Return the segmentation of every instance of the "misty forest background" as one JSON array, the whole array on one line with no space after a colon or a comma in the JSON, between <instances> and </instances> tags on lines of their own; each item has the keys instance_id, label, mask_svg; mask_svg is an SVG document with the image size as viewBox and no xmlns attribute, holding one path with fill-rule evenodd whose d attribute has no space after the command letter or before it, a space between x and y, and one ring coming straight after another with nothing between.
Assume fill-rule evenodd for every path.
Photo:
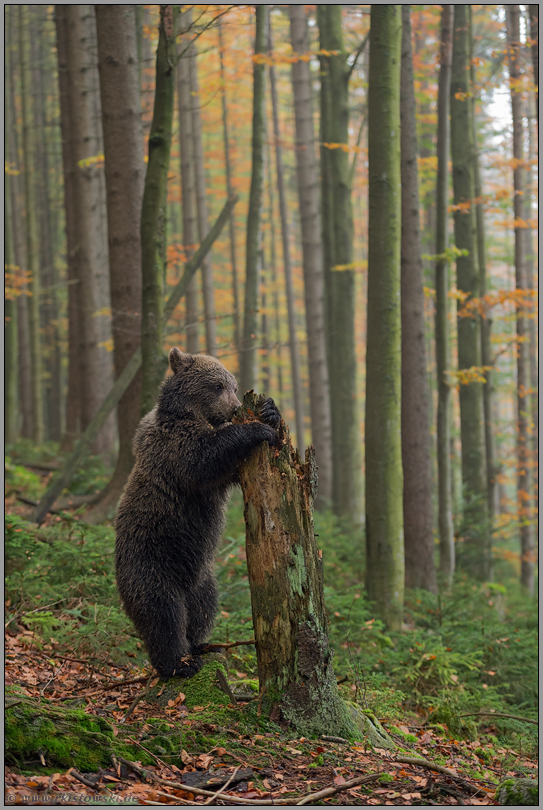
<instances>
[{"instance_id":1,"label":"misty forest background","mask_svg":"<svg viewBox=\"0 0 543 810\"><path fill-rule=\"evenodd\" d=\"M216 355L238 378L241 393L252 388L274 398L300 449L315 444L319 481L314 522L323 552L325 587L336 672L351 677L355 695L374 689L383 711L395 701L414 710L438 712L462 734L489 734L532 745L532 729L514 717L537 712L537 350L538 6L498 5L259 5L9 5L5 7L5 382L8 632L23 634L37 649L65 649L99 662L122 656L134 667L145 667L145 655L117 601L113 572L113 513L133 463L131 443L138 420L152 408L170 347ZM241 499L235 493L218 562L222 606L213 640L235 639L251 632ZM255 653L244 647L232 653L233 666L254 673ZM505 709L512 717L460 721L456 717ZM197 250L220 217L207 255Z\"/></svg>"}]
</instances>

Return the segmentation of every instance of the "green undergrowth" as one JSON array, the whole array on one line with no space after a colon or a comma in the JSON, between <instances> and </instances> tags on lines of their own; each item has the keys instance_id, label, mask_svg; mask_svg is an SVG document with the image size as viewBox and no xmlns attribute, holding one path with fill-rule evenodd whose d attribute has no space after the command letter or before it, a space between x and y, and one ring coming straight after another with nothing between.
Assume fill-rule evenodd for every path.
<instances>
[{"instance_id":1,"label":"green undergrowth","mask_svg":"<svg viewBox=\"0 0 543 810\"><path fill-rule=\"evenodd\" d=\"M341 682L341 694L367 712L373 712L400 743L410 744L396 729L416 713L424 715L430 727L440 727L456 738L485 739L485 744L506 745L529 753L537 746L537 727L511 718L491 717L493 712L536 718L538 697L537 602L520 591L514 569L501 559L496 566L496 584L476 583L459 573L451 592L437 596L421 591L407 593L403 632L389 633L375 616L364 594L364 558L362 533L346 529L332 514L315 514L315 528L323 554L325 590L335 674ZM147 664L146 655L119 603L114 578L114 531L110 525L92 526L66 513L55 518L52 526L40 529L14 515L6 515L6 589L8 632L26 631L36 648L71 652L95 662L111 661L140 668ZM221 601L212 642L246 641L254 636L245 556L243 511L240 493L235 493L230 507L225 538L216 561ZM258 693L255 647L242 645L227 651L228 679L234 691ZM256 699L243 712L249 722L259 722ZM226 729L231 719L226 715L219 720L208 714L204 722ZM26 487L23 470L19 483ZM29 488L37 483L29 478Z\"/></svg>"}]
</instances>

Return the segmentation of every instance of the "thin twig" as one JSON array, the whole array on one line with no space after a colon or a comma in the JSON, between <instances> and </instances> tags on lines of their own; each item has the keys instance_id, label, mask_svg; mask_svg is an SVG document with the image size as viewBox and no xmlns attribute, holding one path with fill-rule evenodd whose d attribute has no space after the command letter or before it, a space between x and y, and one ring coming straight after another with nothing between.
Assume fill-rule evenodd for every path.
<instances>
[{"instance_id":1,"label":"thin twig","mask_svg":"<svg viewBox=\"0 0 543 810\"><path fill-rule=\"evenodd\" d=\"M479 712L469 713L458 715L459 718L474 716L483 716L498 717L507 718L529 723L531 724L538 725L538 720L523 717L505 713L495 712L487 712L481 711Z\"/></svg>"},{"instance_id":2,"label":"thin twig","mask_svg":"<svg viewBox=\"0 0 543 810\"><path fill-rule=\"evenodd\" d=\"M349 744L348 743L349 741L345 739L340 737L323 735L321 738L324 741L335 743Z\"/></svg>"},{"instance_id":3,"label":"thin twig","mask_svg":"<svg viewBox=\"0 0 543 810\"><path fill-rule=\"evenodd\" d=\"M379 778L381 772L377 772L363 777L358 777L335 786L326 788L317 792L308 795L296 803L296 806L306 805L320 799L329 797L337 793L351 788L356 787Z\"/></svg>"},{"instance_id":4,"label":"thin twig","mask_svg":"<svg viewBox=\"0 0 543 810\"><path fill-rule=\"evenodd\" d=\"M131 715L140 701L149 693L151 681L152 681L154 676L152 674L147 682L145 689L136 695L132 703L124 716L120 722L124 724Z\"/></svg>"},{"instance_id":5,"label":"thin twig","mask_svg":"<svg viewBox=\"0 0 543 810\"><path fill-rule=\"evenodd\" d=\"M79 659L71 657L63 656L55 652L53 653L49 653L37 652L37 654L43 657L50 658L57 658L61 660L69 661L78 663L89 666L92 666L91 661L87 659L88 660ZM100 666L109 666L109 667L125 671L129 668L127 666L117 665L111 662L107 661L100 661ZM57 604L56 602L51 604Z\"/></svg>"},{"instance_id":6,"label":"thin twig","mask_svg":"<svg viewBox=\"0 0 543 810\"><path fill-rule=\"evenodd\" d=\"M202 648L201 652L204 654L213 650L226 649L230 649L239 646L251 645L255 645L256 643L255 639L248 640L243 640L234 642L220 643L211 643Z\"/></svg>"},{"instance_id":7,"label":"thin twig","mask_svg":"<svg viewBox=\"0 0 543 810\"><path fill-rule=\"evenodd\" d=\"M239 769L239 765L234 771L226 783L221 787L219 789L216 793L204 802L204 805L210 805L220 794L224 792L233 781Z\"/></svg>"}]
</instances>

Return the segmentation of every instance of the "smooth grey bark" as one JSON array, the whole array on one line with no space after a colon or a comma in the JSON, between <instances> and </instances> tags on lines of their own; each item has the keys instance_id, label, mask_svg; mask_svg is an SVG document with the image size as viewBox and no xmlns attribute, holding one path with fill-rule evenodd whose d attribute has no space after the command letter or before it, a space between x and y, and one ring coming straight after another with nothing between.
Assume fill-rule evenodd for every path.
<instances>
[{"instance_id":1,"label":"smooth grey bark","mask_svg":"<svg viewBox=\"0 0 543 810\"><path fill-rule=\"evenodd\" d=\"M258 347L259 343L258 333L259 282L258 265L259 235L261 224L261 213L263 193L264 159L264 141L265 121L264 108L265 86L265 65L255 60L253 68L253 113L252 136L252 167L246 235L246 269L243 332L241 348L240 379L240 389L242 393L256 387L257 378ZM254 56L266 53L267 46L266 27L267 5L256 5L255 10L256 22Z\"/></svg>"},{"instance_id":2,"label":"smooth grey bark","mask_svg":"<svg viewBox=\"0 0 543 810\"><path fill-rule=\"evenodd\" d=\"M528 320L529 352L531 417L532 425L533 491L534 508L538 509L538 456L539 446L538 441L539 431L538 418L539 412L538 403L538 372L536 322L534 316ZM532 162L536 156L534 127L532 122L535 117L532 112L533 102L527 119L528 131L528 168L526 172L526 185L525 202L526 206L525 217L529 225L526 231L526 285L529 290L534 290L534 263L535 255L533 237L533 230L530 224L533 218L532 202L533 184Z\"/></svg>"},{"instance_id":3,"label":"smooth grey bark","mask_svg":"<svg viewBox=\"0 0 543 810\"><path fill-rule=\"evenodd\" d=\"M227 84L224 60L224 49L222 29L222 17L218 18L219 49L221 80L222 119L227 191L228 197L233 193L228 114L227 93ZM240 327L240 312L238 282L238 272L236 252L235 223L234 216L230 216L229 225L230 253L231 262L233 307L234 344L238 357L238 368L240 361L239 353L241 340Z\"/></svg>"},{"instance_id":4,"label":"smooth grey bark","mask_svg":"<svg viewBox=\"0 0 543 810\"><path fill-rule=\"evenodd\" d=\"M201 104L199 91L196 49L193 45L189 62L192 111L192 127L194 168L196 199L198 241L202 241L209 229L206 189L205 164L200 109ZM202 285L205 319L206 351L208 355L217 356L217 329L211 256L209 253L202 264Z\"/></svg>"},{"instance_id":5,"label":"smooth grey bark","mask_svg":"<svg viewBox=\"0 0 543 810\"><path fill-rule=\"evenodd\" d=\"M44 352L43 365L45 373L43 383L45 435L50 440L61 441L61 352L59 328L58 276L55 265L53 243L53 209L50 184L50 161L51 139L46 128L46 98L49 91L46 87L45 42L44 28L47 17L46 6L34 5L29 7L31 11L29 31L30 35L31 74L33 90L33 120L35 145L37 218L41 288L40 305L40 332L42 336Z\"/></svg>"},{"instance_id":6,"label":"smooth grey bark","mask_svg":"<svg viewBox=\"0 0 543 810\"><path fill-rule=\"evenodd\" d=\"M55 22L59 95L63 185L63 197L65 220L65 248L67 268L68 298L68 358L67 389L65 411L65 426L60 448L61 453L71 452L74 442L81 431L81 392L79 380L80 371L79 360L79 325L77 295L77 276L74 195L74 162L72 152L70 107L68 83L66 5L55 5Z\"/></svg>"},{"instance_id":7,"label":"smooth grey bark","mask_svg":"<svg viewBox=\"0 0 543 810\"><path fill-rule=\"evenodd\" d=\"M280 138L279 116L275 72L273 65L269 65L269 71L272 106L273 129L275 148L276 168L281 226L284 270L289 332L289 342L296 431L296 443L301 450L305 447L305 435L304 401L296 323L295 300L290 253L288 216L284 175L282 149ZM272 51L272 43L270 19L268 14L268 50Z\"/></svg>"},{"instance_id":8,"label":"smooth grey bark","mask_svg":"<svg viewBox=\"0 0 543 810\"><path fill-rule=\"evenodd\" d=\"M278 395L275 400L280 410L283 393L283 371L281 329L281 316L280 311L277 266L274 194L272 172L271 147L268 139L266 150L266 164L268 192L269 238L270 245L269 250L269 263L271 274L271 284L274 291L273 297L274 329L276 356L277 380L277 387Z\"/></svg>"},{"instance_id":9,"label":"smooth grey bark","mask_svg":"<svg viewBox=\"0 0 543 810\"><path fill-rule=\"evenodd\" d=\"M296 135L296 161L298 194L301 222L309 381L309 394L312 440L315 447L319 483L315 504L317 509L330 504L332 497L332 431L329 380L326 353L324 291L324 277L319 186L315 147L315 137L313 121L311 73L308 62L302 58L292 64L292 78ZM291 39L293 51L301 55L309 53L307 22L304 6L290 4L289 8Z\"/></svg>"},{"instance_id":10,"label":"smooth grey bark","mask_svg":"<svg viewBox=\"0 0 543 810\"><path fill-rule=\"evenodd\" d=\"M66 5L68 86L74 185L74 222L77 271L77 293L79 328L79 382L81 394L81 429L85 429L90 423L112 383L113 378L112 357L107 347L111 337L111 330L104 172L96 163L96 156L103 152L99 98L99 83L96 56L96 31L93 5ZM111 417L96 441L93 451L111 459L115 422Z\"/></svg>"},{"instance_id":11,"label":"smooth grey bark","mask_svg":"<svg viewBox=\"0 0 543 810\"><path fill-rule=\"evenodd\" d=\"M17 324L17 307L15 293L6 295L4 307L5 331L5 338L4 413L5 439L7 443L13 443L18 437L18 347ZM5 266L9 273L15 275L16 271L13 230L13 212L11 204L11 189L15 168L14 163L11 159L12 151L9 144L7 152L10 158L10 167L6 172L4 194L4 215L5 239L4 246ZM5 92L4 104L5 116L5 131L6 141L13 140L10 135L13 125L10 113L9 93ZM6 67L6 84L12 84L11 65L8 57ZM5 42L5 48L10 46Z\"/></svg>"},{"instance_id":12,"label":"smooth grey bark","mask_svg":"<svg viewBox=\"0 0 543 810\"><path fill-rule=\"evenodd\" d=\"M436 248L435 285L436 293L435 316L436 369L438 393L437 420L438 513L439 541L439 573L446 587L451 587L455 566L454 530L452 517L453 507L453 481L451 465L451 390L447 374L450 368L449 306L448 302L449 282L449 264L445 255L448 244L449 173L448 169L450 140L449 119L449 100L451 73L453 23L453 4L442 5L438 107L437 152L438 159L436 193Z\"/></svg>"},{"instance_id":13,"label":"smooth grey bark","mask_svg":"<svg viewBox=\"0 0 543 810\"><path fill-rule=\"evenodd\" d=\"M41 443L44 439L43 386L42 382L43 367L42 348L41 344L39 304L40 300L40 284L36 201L36 192L34 180L34 137L31 104L29 57L30 56L28 22L25 18L24 5L19 5L18 10L18 29L22 119L23 172L24 186L26 252L27 269L30 278L29 287L30 297L28 307L29 339L31 375L32 435L34 443Z\"/></svg>"},{"instance_id":14,"label":"smooth grey bark","mask_svg":"<svg viewBox=\"0 0 543 810\"><path fill-rule=\"evenodd\" d=\"M420 588L433 592L437 592L437 583L434 556L431 453L429 413L429 392L425 338L423 262L420 229L416 119L411 33L410 5L402 5L401 89L400 94L401 135L401 432L403 479L403 508L405 563L405 584L407 588Z\"/></svg>"},{"instance_id":15,"label":"smooth grey bark","mask_svg":"<svg viewBox=\"0 0 543 810\"><path fill-rule=\"evenodd\" d=\"M327 296L326 311L328 349L327 353L331 402L333 478L332 483L333 508L338 515L344 516L356 524L361 517L359 421L357 407L356 382L357 377L354 321L356 291L353 264L353 220L348 151L333 145L341 144L349 145L349 96L348 89L350 70L342 32L342 6L324 4L317 7L321 56L321 133L322 225L325 280Z\"/></svg>"},{"instance_id":16,"label":"smooth grey bark","mask_svg":"<svg viewBox=\"0 0 543 810\"><path fill-rule=\"evenodd\" d=\"M182 36L180 40L180 54L177 69L177 82L179 117L183 228L183 245L186 258L190 259L194 252L197 236L197 226L193 126L191 88L191 63L193 56L193 46L189 38ZM197 278L193 277L186 295L186 327L187 349L188 353L197 353L199 349L198 306L198 293ZM179 15L179 31L184 32L189 31L192 24L192 9L188 8Z\"/></svg>"},{"instance_id":17,"label":"smooth grey bark","mask_svg":"<svg viewBox=\"0 0 543 810\"><path fill-rule=\"evenodd\" d=\"M365 436L366 586L369 598L376 603L378 614L391 629L401 629L404 600L404 550L403 537L401 423L401 314L400 309L401 205L400 102L400 72L402 29L401 5L371 5L370 52L370 67L368 93L369 177L368 267Z\"/></svg>"},{"instance_id":18,"label":"smooth grey bark","mask_svg":"<svg viewBox=\"0 0 543 810\"><path fill-rule=\"evenodd\" d=\"M522 303L517 305L516 327L517 341L516 351L517 356L517 509L520 528L521 560L521 583L527 590L529 594L533 594L536 556L531 521L531 476L529 422L531 415L529 409L529 365L526 323ZM526 240L523 226L524 208L524 163L522 97L519 85L521 75L520 64L520 5L506 5L506 16L509 52L509 69L513 126L513 157L516 165L513 170L515 231L515 281L517 290L526 290Z\"/></svg>"},{"instance_id":19,"label":"smooth grey bark","mask_svg":"<svg viewBox=\"0 0 543 810\"><path fill-rule=\"evenodd\" d=\"M110 281L115 378L119 377L128 361L141 342L141 311L142 277L140 228L145 169L137 52L135 5L96 5L97 36L106 184ZM99 513L105 517L119 498L133 465L132 441L140 416L141 390L141 375L137 374L117 406L117 420L119 447L115 470L94 513L95 520Z\"/></svg>"},{"instance_id":20,"label":"smooth grey bark","mask_svg":"<svg viewBox=\"0 0 543 810\"><path fill-rule=\"evenodd\" d=\"M451 117L451 145L455 212L454 221L456 247L467 252L457 257L457 288L467 294L467 301L480 295L480 281L477 264L475 233L475 207L472 203L475 195L473 158L474 148L471 116L469 63L470 59L469 30L469 6L455 5L450 103ZM463 547L463 565L477 579L484 581L492 578L492 554L488 523L486 460L482 382L461 383L459 392L462 452L463 512L463 528L465 540ZM458 364L460 371L481 366L480 318L476 317L458 317Z\"/></svg>"},{"instance_id":21,"label":"smooth grey bark","mask_svg":"<svg viewBox=\"0 0 543 810\"><path fill-rule=\"evenodd\" d=\"M531 4L527 7L529 8L530 26L530 34L532 42L531 49L534 75L535 93L535 104L537 123L538 121L538 93L539 73L538 58L539 54L538 35L539 4Z\"/></svg>"}]
</instances>

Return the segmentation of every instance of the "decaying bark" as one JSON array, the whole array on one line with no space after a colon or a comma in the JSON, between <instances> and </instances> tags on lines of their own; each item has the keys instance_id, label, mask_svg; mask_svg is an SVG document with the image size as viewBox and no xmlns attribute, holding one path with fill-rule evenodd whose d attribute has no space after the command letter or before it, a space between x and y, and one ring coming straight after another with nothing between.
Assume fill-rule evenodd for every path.
<instances>
[{"instance_id":1,"label":"decaying bark","mask_svg":"<svg viewBox=\"0 0 543 810\"><path fill-rule=\"evenodd\" d=\"M281 441L280 448L270 448L266 443L256 449L239 471L245 506L247 557L262 703L274 719L292 724L298 732L307 735L336 734L351 737L356 733L346 705L339 695L332 665L332 652L329 645L323 594L323 579L321 553L316 546L313 525L313 503L317 482L314 447L307 449L304 462L292 444L288 427L282 422L279 430ZM260 410L261 399L251 391L246 394L238 421L253 421Z\"/></svg>"}]
</instances>

